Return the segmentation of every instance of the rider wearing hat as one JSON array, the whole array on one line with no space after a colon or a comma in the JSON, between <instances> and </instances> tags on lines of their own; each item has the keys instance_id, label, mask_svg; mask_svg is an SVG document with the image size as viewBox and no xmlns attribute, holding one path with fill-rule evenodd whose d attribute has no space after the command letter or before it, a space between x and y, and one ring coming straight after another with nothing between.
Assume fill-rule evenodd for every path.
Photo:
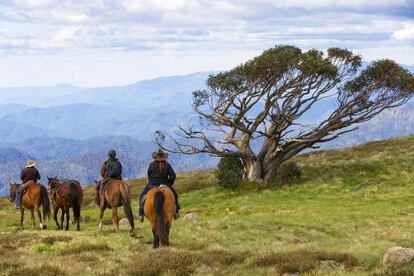
<instances>
[{"instance_id":1,"label":"rider wearing hat","mask_svg":"<svg viewBox=\"0 0 414 276\"><path fill-rule=\"evenodd\" d=\"M21 178L23 184L16 190L16 197L15 201L16 205L16 208L19 209L21 208L21 194L24 190L26 187L26 183L30 181L36 182L41 179L40 173L39 172L35 167L36 163L32 160L28 160L25 167L21 172L20 178Z\"/></svg>"},{"instance_id":2,"label":"rider wearing hat","mask_svg":"<svg viewBox=\"0 0 414 276\"><path fill-rule=\"evenodd\" d=\"M142 204L142 200L146 194L152 187L157 186L163 184L168 186L174 194L175 198L176 209L175 220L180 216L179 211L180 207L178 201L178 197L177 193L172 186L176 178L176 174L170 164L166 161L168 157L168 153L164 153L161 149L157 152L153 152L152 157L154 160L149 166L147 172L149 182L144 188L139 198L139 220L143 223L144 216L144 212Z\"/></svg>"}]
</instances>

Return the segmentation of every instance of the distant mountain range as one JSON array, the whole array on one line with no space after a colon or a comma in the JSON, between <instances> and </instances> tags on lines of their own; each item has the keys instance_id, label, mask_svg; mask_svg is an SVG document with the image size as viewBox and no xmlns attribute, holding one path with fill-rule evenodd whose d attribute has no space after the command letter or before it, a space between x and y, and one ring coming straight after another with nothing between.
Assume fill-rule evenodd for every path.
<instances>
[{"instance_id":1,"label":"distant mountain range","mask_svg":"<svg viewBox=\"0 0 414 276\"><path fill-rule=\"evenodd\" d=\"M192 91L205 88L205 79L213 72L204 72L183 76L164 77L140 82L126 86L91 88L83 88L65 84L49 87L0 88L0 195L7 193L9 181L19 181L19 174L27 159L35 159L43 177L50 176L78 179L84 184L88 184L99 178L100 165L105 160L108 149L112 148L118 151L120 158L124 165L124 177L133 178L145 176L147 166L151 159L151 153L157 149L151 138L155 130L162 129L169 131L179 124L184 125L196 117L189 104ZM414 103L412 102L401 107L385 111L372 120L361 125L359 131L348 134L323 146L323 148L331 148L349 146L373 140L385 139L390 137L414 133ZM216 165L218 160L206 155L183 156L172 154L170 160L177 171L188 171L212 167ZM325 99L305 114L302 123L316 122L335 107L332 99ZM407 69L414 71L413 67Z\"/></svg>"}]
</instances>

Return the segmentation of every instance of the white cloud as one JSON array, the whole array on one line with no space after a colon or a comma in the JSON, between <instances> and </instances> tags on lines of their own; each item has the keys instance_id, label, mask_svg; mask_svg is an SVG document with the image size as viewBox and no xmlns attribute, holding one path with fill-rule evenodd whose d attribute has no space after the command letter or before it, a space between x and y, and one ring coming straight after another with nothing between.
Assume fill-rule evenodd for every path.
<instances>
[{"instance_id":1,"label":"white cloud","mask_svg":"<svg viewBox=\"0 0 414 276\"><path fill-rule=\"evenodd\" d=\"M392 35L393 38L399 40L403 40L414 39L414 22L408 22L404 24L404 28L399 30L394 31Z\"/></svg>"},{"instance_id":2,"label":"white cloud","mask_svg":"<svg viewBox=\"0 0 414 276\"><path fill-rule=\"evenodd\" d=\"M234 64L235 56L240 55L239 62L244 62L245 53L257 53L276 44L293 44L304 49L313 48L325 49L334 46L356 49L371 57L375 56L375 49L379 49L377 55L381 55L383 50L395 49L397 62L414 63L408 56L401 53L401 49L407 49L407 41L413 38L413 20L407 16L407 10L414 5L411 0L379 1L357 0L283 0L279 1L267 0L223 0L219 1L201 0L91 0L87 1L67 0L7 0L0 3L0 64L22 55L49 57L64 56L81 56L94 64L93 56L98 52L104 52L109 55L127 60L124 55L166 56L170 55L191 56L194 61L194 66L189 62L185 65L194 70L200 69L199 63L206 60L197 60L197 56L205 57L213 54L223 63ZM94 78L89 74L98 74L101 70L85 74L85 83ZM120 62L116 62L120 71L125 72ZM126 79L119 74L115 77L120 80ZM152 68L153 72L164 73ZM163 66L162 59L156 59ZM218 68L211 67L207 70L214 70ZM209 62L211 66L217 63ZM59 67L56 72L63 69Z\"/></svg>"},{"instance_id":3,"label":"white cloud","mask_svg":"<svg viewBox=\"0 0 414 276\"><path fill-rule=\"evenodd\" d=\"M23 8L34 9L43 8L47 8L52 6L58 2L58 0L14 0L14 3L18 6Z\"/></svg>"}]
</instances>

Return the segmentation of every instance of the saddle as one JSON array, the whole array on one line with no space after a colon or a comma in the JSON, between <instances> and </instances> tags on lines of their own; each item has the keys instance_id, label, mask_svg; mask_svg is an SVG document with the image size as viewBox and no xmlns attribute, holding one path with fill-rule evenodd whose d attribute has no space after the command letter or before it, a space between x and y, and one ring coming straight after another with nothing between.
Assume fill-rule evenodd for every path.
<instances>
[{"instance_id":1,"label":"saddle","mask_svg":"<svg viewBox=\"0 0 414 276\"><path fill-rule=\"evenodd\" d=\"M163 184L154 184L156 185L151 185L151 189L155 188L159 189L165 187L167 187L169 189L171 188L167 185ZM143 197L140 203L140 206L143 207L148 193L146 193Z\"/></svg>"},{"instance_id":2,"label":"saddle","mask_svg":"<svg viewBox=\"0 0 414 276\"><path fill-rule=\"evenodd\" d=\"M32 183L35 183L32 181L28 181L28 182L21 184L20 189L22 189L21 196L22 196L27 192L30 187Z\"/></svg>"}]
</instances>

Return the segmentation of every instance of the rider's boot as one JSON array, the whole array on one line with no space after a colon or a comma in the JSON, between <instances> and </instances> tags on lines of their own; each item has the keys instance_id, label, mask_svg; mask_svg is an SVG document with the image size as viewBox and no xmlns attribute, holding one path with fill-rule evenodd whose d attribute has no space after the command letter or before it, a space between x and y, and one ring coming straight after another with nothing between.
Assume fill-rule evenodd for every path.
<instances>
[{"instance_id":1,"label":"rider's boot","mask_svg":"<svg viewBox=\"0 0 414 276\"><path fill-rule=\"evenodd\" d=\"M144 221L144 214L143 207L141 206L139 206L138 219L141 223Z\"/></svg>"}]
</instances>

